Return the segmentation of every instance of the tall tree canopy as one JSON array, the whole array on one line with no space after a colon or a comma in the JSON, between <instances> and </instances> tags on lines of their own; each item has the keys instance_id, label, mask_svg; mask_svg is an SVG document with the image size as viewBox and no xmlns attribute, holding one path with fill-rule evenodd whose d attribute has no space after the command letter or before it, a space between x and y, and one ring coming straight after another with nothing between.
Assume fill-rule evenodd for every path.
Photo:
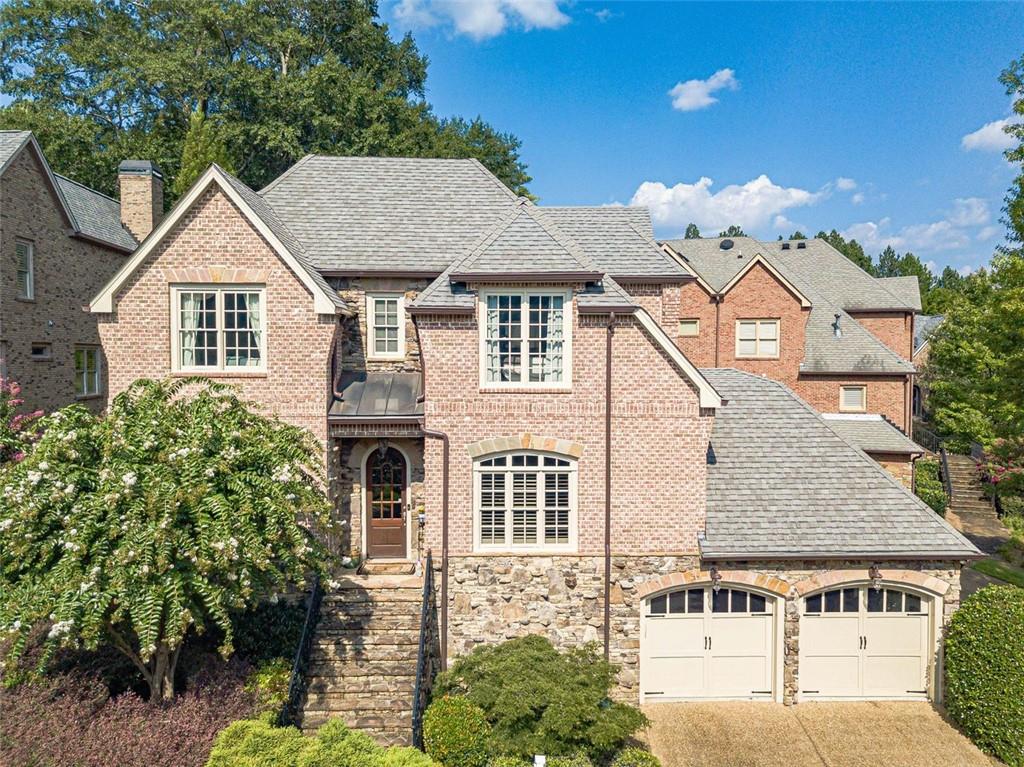
<instances>
[{"instance_id":1,"label":"tall tree canopy","mask_svg":"<svg viewBox=\"0 0 1024 767\"><path fill-rule=\"evenodd\" d=\"M741 226L735 225L731 225L726 229L718 234L719 237L745 237L746 235Z\"/></svg>"},{"instance_id":2,"label":"tall tree canopy","mask_svg":"<svg viewBox=\"0 0 1024 767\"><path fill-rule=\"evenodd\" d=\"M305 154L477 157L518 194L530 180L519 154L520 141L510 134L501 133L482 120L440 119L424 99L427 61L408 34L396 43L379 19L376 0L151 0L145 3L116 0L23 0L0 5L0 89L15 99L0 111L0 127L34 130L55 169L104 191L114 192L116 164L127 156L155 160L173 183L182 163L183 146L193 112L215 119L219 134L240 177L256 188L263 186Z\"/></svg>"},{"instance_id":3,"label":"tall tree canopy","mask_svg":"<svg viewBox=\"0 0 1024 767\"><path fill-rule=\"evenodd\" d=\"M815 237L824 240L864 270L870 274L874 274L875 270L870 255L866 254L862 246L854 239L846 240L835 228L829 232L819 231Z\"/></svg>"},{"instance_id":4,"label":"tall tree canopy","mask_svg":"<svg viewBox=\"0 0 1024 767\"><path fill-rule=\"evenodd\" d=\"M703 238L700 231L696 224L691 222L686 228L684 235L684 239L698 239Z\"/></svg>"}]
</instances>

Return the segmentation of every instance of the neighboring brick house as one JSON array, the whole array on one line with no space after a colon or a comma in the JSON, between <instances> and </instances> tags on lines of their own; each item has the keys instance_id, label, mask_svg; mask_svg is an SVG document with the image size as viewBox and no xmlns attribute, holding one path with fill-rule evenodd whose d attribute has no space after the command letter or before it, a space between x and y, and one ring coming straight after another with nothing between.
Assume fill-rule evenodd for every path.
<instances>
[{"instance_id":1,"label":"neighboring brick house","mask_svg":"<svg viewBox=\"0 0 1024 767\"><path fill-rule=\"evenodd\" d=\"M675 336L681 349L700 365L740 368L784 383L822 413L878 414L888 423L858 431L859 445L902 478L913 476L913 462L922 450L893 452L884 448L911 432L915 366L912 359L915 315L921 308L918 282L915 277L879 278L871 276L821 239L763 242L746 237L669 240L662 244L696 279L682 290Z\"/></svg>"},{"instance_id":2,"label":"neighboring brick house","mask_svg":"<svg viewBox=\"0 0 1024 767\"><path fill-rule=\"evenodd\" d=\"M84 305L124 262L137 245L132 235L122 227L118 202L51 171L32 133L25 131L0 131L0 376L21 383L27 407L50 411L77 401L98 409L103 402L106 376L95 319L82 311Z\"/></svg>"},{"instance_id":3,"label":"neighboring brick house","mask_svg":"<svg viewBox=\"0 0 1024 767\"><path fill-rule=\"evenodd\" d=\"M816 698L940 698L941 631L960 600L959 569L979 551L780 383L712 363L675 342L684 294L697 283L693 275L654 241L648 211L634 208L548 208L515 196L475 160L306 157L260 193L213 166L92 302L111 369L111 396L139 375L205 374L240 385L244 394L323 439L336 518L344 526L338 553L362 557L364 570L418 564L433 551L444 661L484 643L539 632L565 648L593 639L620 668L616 696L637 701L697 698L750 698L791 702ZM330 609L344 610L348 598L359 606L323 661L358 654L344 670L318 680L315 693L326 699L341 686L358 694L337 710L376 733L379 721L356 713L376 696L392 711L404 706L397 682L363 676L373 650L364 592L385 586L367 577L328 595ZM820 310L815 294L787 309L795 317Z\"/></svg>"}]
</instances>

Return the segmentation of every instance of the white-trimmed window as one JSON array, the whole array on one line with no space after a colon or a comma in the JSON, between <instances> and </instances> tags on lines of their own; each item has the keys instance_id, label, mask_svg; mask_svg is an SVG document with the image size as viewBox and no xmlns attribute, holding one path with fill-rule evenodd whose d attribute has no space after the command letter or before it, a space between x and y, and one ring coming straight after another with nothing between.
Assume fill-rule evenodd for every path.
<instances>
[{"instance_id":1,"label":"white-trimmed window","mask_svg":"<svg viewBox=\"0 0 1024 767\"><path fill-rule=\"evenodd\" d=\"M840 412L866 412L866 386L862 385L848 385L840 387Z\"/></svg>"},{"instance_id":2,"label":"white-trimmed window","mask_svg":"<svg viewBox=\"0 0 1024 767\"><path fill-rule=\"evenodd\" d=\"M75 380L76 397L83 398L97 396L101 393L101 372L100 368L101 362L99 348L94 346L76 346L74 350Z\"/></svg>"},{"instance_id":3,"label":"white-trimmed window","mask_svg":"<svg viewBox=\"0 0 1024 767\"><path fill-rule=\"evenodd\" d=\"M779 319L745 319L736 321L736 358L761 358L770 359L779 357Z\"/></svg>"},{"instance_id":4,"label":"white-trimmed window","mask_svg":"<svg viewBox=\"0 0 1024 767\"><path fill-rule=\"evenodd\" d=\"M21 299L34 300L34 243L23 240L15 240L17 297Z\"/></svg>"},{"instance_id":5,"label":"white-trimmed window","mask_svg":"<svg viewBox=\"0 0 1024 767\"><path fill-rule=\"evenodd\" d=\"M679 323L679 336L684 337L694 337L699 336L700 324L698 319L682 319Z\"/></svg>"},{"instance_id":6,"label":"white-trimmed window","mask_svg":"<svg viewBox=\"0 0 1024 767\"><path fill-rule=\"evenodd\" d=\"M484 294L481 301L481 339L482 383L483 387L509 387L534 386L564 388L571 384L571 294L566 292L534 291L509 291Z\"/></svg>"},{"instance_id":7,"label":"white-trimmed window","mask_svg":"<svg viewBox=\"0 0 1024 767\"><path fill-rule=\"evenodd\" d=\"M533 452L517 452L480 459L474 463L475 485L475 541L477 550L575 550L577 538L577 513L576 460Z\"/></svg>"},{"instance_id":8,"label":"white-trimmed window","mask_svg":"<svg viewBox=\"0 0 1024 767\"><path fill-rule=\"evenodd\" d=\"M367 296L366 320L367 328L367 358L372 359L403 359L405 354L405 339L404 296L397 294L375 294Z\"/></svg>"},{"instance_id":9,"label":"white-trimmed window","mask_svg":"<svg viewBox=\"0 0 1024 767\"><path fill-rule=\"evenodd\" d=\"M183 372L236 371L241 372L261 372L266 370L266 312L265 289L261 287L225 287L187 286L172 289L173 355L173 370Z\"/></svg>"}]
</instances>

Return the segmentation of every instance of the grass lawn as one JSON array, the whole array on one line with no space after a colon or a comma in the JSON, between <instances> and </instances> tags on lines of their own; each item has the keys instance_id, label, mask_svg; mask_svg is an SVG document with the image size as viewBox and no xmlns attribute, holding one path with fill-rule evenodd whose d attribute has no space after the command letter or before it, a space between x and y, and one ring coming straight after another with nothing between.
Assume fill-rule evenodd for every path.
<instances>
[{"instance_id":1,"label":"grass lawn","mask_svg":"<svg viewBox=\"0 0 1024 767\"><path fill-rule=\"evenodd\" d=\"M1022 588L1024 588L1024 569L996 559L990 558L978 561L972 565L973 569L990 576Z\"/></svg>"}]
</instances>

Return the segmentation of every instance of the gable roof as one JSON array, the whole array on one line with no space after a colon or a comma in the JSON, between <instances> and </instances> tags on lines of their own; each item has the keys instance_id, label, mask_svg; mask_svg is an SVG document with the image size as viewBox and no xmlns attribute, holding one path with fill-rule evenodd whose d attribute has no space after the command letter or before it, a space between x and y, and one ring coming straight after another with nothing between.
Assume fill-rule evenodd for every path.
<instances>
[{"instance_id":1,"label":"gable roof","mask_svg":"<svg viewBox=\"0 0 1024 767\"><path fill-rule=\"evenodd\" d=\"M862 451L834 431L810 406L779 382L731 369L707 369L700 371L729 403L717 411L708 453L707 520L700 551L705 559L931 558L963 559L980 556L978 549Z\"/></svg>"},{"instance_id":2,"label":"gable roof","mask_svg":"<svg viewBox=\"0 0 1024 767\"><path fill-rule=\"evenodd\" d=\"M913 455L921 455L925 450L908 437L898 428L882 416L877 414L851 413L825 413L820 416L831 429L853 445L868 453L891 453Z\"/></svg>"},{"instance_id":3,"label":"gable roof","mask_svg":"<svg viewBox=\"0 0 1024 767\"><path fill-rule=\"evenodd\" d=\"M897 276L876 278L886 289L898 298L905 302L907 306L919 312L922 308L919 279L915 276Z\"/></svg>"},{"instance_id":4,"label":"gable roof","mask_svg":"<svg viewBox=\"0 0 1024 767\"><path fill-rule=\"evenodd\" d=\"M315 312L322 314L349 313L350 309L337 293L331 289L324 278L309 262L301 246L269 206L242 182L216 165L212 165L155 228L126 263L89 304L89 311L103 313L113 311L114 297L120 288L205 191L212 185L217 185L233 202L312 294Z\"/></svg>"}]
</instances>

